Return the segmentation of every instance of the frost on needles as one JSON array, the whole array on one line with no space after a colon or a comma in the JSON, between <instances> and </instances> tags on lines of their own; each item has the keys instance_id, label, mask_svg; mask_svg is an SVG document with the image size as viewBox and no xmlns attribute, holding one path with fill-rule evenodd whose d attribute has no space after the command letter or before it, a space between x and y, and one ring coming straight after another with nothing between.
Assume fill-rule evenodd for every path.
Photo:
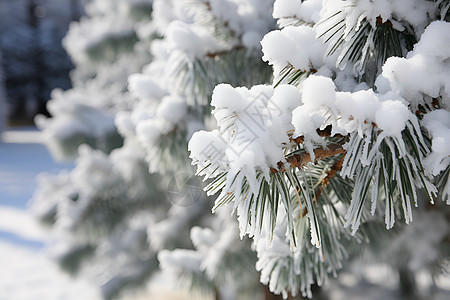
<instances>
[{"instance_id":1,"label":"frost on needles","mask_svg":"<svg viewBox=\"0 0 450 300\"><path fill-rule=\"evenodd\" d=\"M449 204L449 177L450 43L449 2L445 1L300 1L276 0L274 14L283 28L266 34L261 42L264 60L274 67L274 84L249 88L218 85L214 90L211 102L218 129L195 132L189 143L190 156L197 167L197 174L209 179L206 191L210 194L218 194L214 209L232 203L240 224L241 236L248 235L254 238L260 260L257 265L263 282L274 292L295 295L299 290L310 297L310 283L321 283L326 273L341 267L343 240L338 237L348 234L342 227L351 227L354 236L362 224L378 217L377 208L383 210L386 229L392 228L397 217L402 216L407 224L413 221L413 206L426 205L418 195L423 190L430 203L439 196ZM319 253L309 270L294 266L315 253ZM309 228L310 243L318 249L314 252L306 251L304 241L304 227ZM302 19L304 9L315 18ZM296 281L299 275L303 278L300 285Z\"/></svg>"}]
</instances>

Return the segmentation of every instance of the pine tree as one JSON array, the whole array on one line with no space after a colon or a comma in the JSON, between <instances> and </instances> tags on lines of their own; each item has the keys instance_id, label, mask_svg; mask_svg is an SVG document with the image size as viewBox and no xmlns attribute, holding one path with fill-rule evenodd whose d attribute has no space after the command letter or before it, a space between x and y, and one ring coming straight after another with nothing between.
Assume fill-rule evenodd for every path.
<instances>
[{"instance_id":1,"label":"pine tree","mask_svg":"<svg viewBox=\"0 0 450 300\"><path fill-rule=\"evenodd\" d=\"M59 42L68 26L70 13L66 7L67 1L48 0L44 1L36 0L4 0L0 5L0 44L3 54L3 66L6 91L10 108L10 118L14 121L31 121L36 113L46 113L45 104L50 96L50 91L56 87L66 89L70 87L69 72L73 67L66 53Z\"/></svg>"},{"instance_id":2,"label":"pine tree","mask_svg":"<svg viewBox=\"0 0 450 300\"><path fill-rule=\"evenodd\" d=\"M320 286L352 259L386 261L398 269L405 292L414 284L412 273L423 268L438 276L448 265L449 141L450 70L449 1L406 0L402 1L253 0L93 1L87 8L88 17L72 27L64 43L79 66L74 75L75 89L60 94L49 104L55 118L46 120L43 129L62 156L78 157L73 171L43 178L34 200L35 213L53 226L57 243L50 248L65 267L101 281L105 299L120 295L125 287L144 283L159 269L176 275L190 288L214 293L217 298L254 299L260 288L257 278L273 292L286 298L301 295L311 297L313 286ZM112 131L119 133L124 145L106 143ZM204 176L207 196L201 193L202 183L195 177L191 162L197 167L197 175ZM92 97L72 97L80 87ZM108 130L98 130L98 119L105 120ZM95 275L99 267L106 270L101 277ZM412 237L426 241L419 245L412 242ZM130 21L144 11L145 18Z\"/></svg>"},{"instance_id":3,"label":"pine tree","mask_svg":"<svg viewBox=\"0 0 450 300\"><path fill-rule=\"evenodd\" d=\"M0 141L1 139L1 135L5 128L7 119L7 104L6 95L4 87L3 67L2 64L2 53L0 48Z\"/></svg>"}]
</instances>

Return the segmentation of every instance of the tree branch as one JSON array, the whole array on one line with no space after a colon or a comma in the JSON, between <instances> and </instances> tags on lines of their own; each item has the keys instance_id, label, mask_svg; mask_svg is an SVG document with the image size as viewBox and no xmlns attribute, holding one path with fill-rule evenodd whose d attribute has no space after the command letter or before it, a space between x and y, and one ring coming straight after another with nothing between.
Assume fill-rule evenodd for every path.
<instances>
[{"instance_id":1,"label":"tree branch","mask_svg":"<svg viewBox=\"0 0 450 300\"><path fill-rule=\"evenodd\" d=\"M330 157L340 154L344 154L347 152L342 147L346 140L342 135L338 134L334 136L342 140L340 141L342 142L330 144L327 149L322 148L318 148L314 149L314 154L315 158L314 162ZM294 154L286 157L287 162L290 164L291 168L298 167L300 168L305 166L308 163L312 161L310 153L304 152L306 153ZM323 130L319 129L316 130L320 137L330 137L332 130L332 126L328 124ZM282 162L278 162L277 165L278 169L271 168L272 173L284 172L286 169ZM304 136L300 136L295 138L290 138L290 140L298 145L304 142ZM339 171L342 166L342 161L339 166L335 165L340 169L334 170L333 168L329 171L333 173L330 178L335 176L336 172Z\"/></svg>"}]
</instances>

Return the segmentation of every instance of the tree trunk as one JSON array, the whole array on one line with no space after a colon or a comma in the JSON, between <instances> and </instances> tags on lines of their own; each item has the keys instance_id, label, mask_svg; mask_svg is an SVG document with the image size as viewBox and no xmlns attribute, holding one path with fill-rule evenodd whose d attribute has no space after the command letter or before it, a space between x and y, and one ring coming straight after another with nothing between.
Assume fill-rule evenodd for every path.
<instances>
[{"instance_id":1,"label":"tree trunk","mask_svg":"<svg viewBox=\"0 0 450 300\"><path fill-rule=\"evenodd\" d=\"M82 12L81 11L81 6L79 0L70 0L71 18L72 21L78 21L81 16Z\"/></svg>"},{"instance_id":2,"label":"tree trunk","mask_svg":"<svg viewBox=\"0 0 450 300\"><path fill-rule=\"evenodd\" d=\"M220 293L216 286L214 288L215 300L221 300Z\"/></svg>"},{"instance_id":3,"label":"tree trunk","mask_svg":"<svg viewBox=\"0 0 450 300\"><path fill-rule=\"evenodd\" d=\"M407 269L407 268L403 268L399 270L399 282L401 295L403 299L408 299L415 300L420 299L416 286L416 283L414 273Z\"/></svg>"}]
</instances>

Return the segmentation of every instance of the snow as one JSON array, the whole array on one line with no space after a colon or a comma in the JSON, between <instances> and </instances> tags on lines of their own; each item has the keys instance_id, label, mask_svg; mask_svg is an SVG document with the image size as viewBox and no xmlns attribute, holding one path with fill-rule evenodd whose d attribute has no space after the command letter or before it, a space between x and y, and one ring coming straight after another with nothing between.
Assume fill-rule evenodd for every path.
<instances>
[{"instance_id":1,"label":"snow","mask_svg":"<svg viewBox=\"0 0 450 300\"><path fill-rule=\"evenodd\" d=\"M203 30L199 30L195 31L190 25L178 20L174 20L176 21L171 22L168 28L166 33L168 44L171 49L179 49L187 53L193 57L201 57L207 53L216 51L218 49L213 40Z\"/></svg>"},{"instance_id":2,"label":"snow","mask_svg":"<svg viewBox=\"0 0 450 300\"><path fill-rule=\"evenodd\" d=\"M53 202L58 206L58 211L57 226L63 229L75 229L81 222L89 212L90 207L95 201L98 194L102 192L101 187L106 190L110 190L112 194L120 192L122 180L118 171L113 165L106 154L97 150L92 150L88 145L81 145L79 149L80 157L77 158L77 166L67 177L64 172L58 175L56 180L52 177L48 179L43 178L39 186L41 189L48 188L48 184L53 184L61 180L62 184L60 189L52 188L59 197L55 197L53 193L47 194L38 189L33 198L33 210L38 209L43 205ZM74 191L76 192L77 201L72 201L71 198Z\"/></svg>"},{"instance_id":3,"label":"snow","mask_svg":"<svg viewBox=\"0 0 450 300\"><path fill-rule=\"evenodd\" d=\"M226 148L226 142L222 138L220 133L218 130L208 131L201 130L194 133L189 143L189 150L191 153L191 157L195 158L199 163L198 169L205 166L208 161L213 162L216 166L218 171L222 171L226 170L226 163L224 160ZM208 145L214 146L211 149L215 151L208 151ZM210 174L211 175L215 174L217 171Z\"/></svg>"},{"instance_id":4,"label":"snow","mask_svg":"<svg viewBox=\"0 0 450 300\"><path fill-rule=\"evenodd\" d=\"M191 59L201 57L208 53L212 53L230 49L233 45L243 44L250 49L259 49L259 42L261 37L272 28L274 21L271 15L271 10L272 0L257 1L253 0L216 0L205 3L201 1L192 7L186 6L186 1L155 1L153 14L156 30L164 35L166 39L168 50L174 53L182 53ZM225 27L232 41L225 43L219 38L215 37L215 29L210 25L214 23Z\"/></svg>"},{"instance_id":5,"label":"snow","mask_svg":"<svg viewBox=\"0 0 450 300\"><path fill-rule=\"evenodd\" d=\"M279 134L279 132L287 132L293 128L289 121L292 107L296 107L294 103L300 104L300 98L295 88L282 85L274 89L269 86L262 85L254 86L250 90L244 87L233 88L229 85L222 84L217 86L214 91L211 103L215 108L213 113L220 129L209 132L201 131L194 134L189 144L191 155L200 171L212 159L212 165L202 174L206 174L217 167L228 170L228 175L230 179L240 173L245 175L253 192L257 193L259 185L256 181L256 172L262 172L267 175L269 166L276 167L277 162L285 160L282 149L282 143L289 143L288 137ZM234 186L229 189L240 187L240 180L236 180ZM213 145L214 149L208 149L208 145Z\"/></svg>"},{"instance_id":6,"label":"snow","mask_svg":"<svg viewBox=\"0 0 450 300\"><path fill-rule=\"evenodd\" d=\"M428 21L428 15L433 9L434 4L420 0L379 0L375 1L367 0L362 0L354 2L350 5L345 1L324 0L323 3L324 10L321 12L322 16L329 16L335 12L340 11L344 12L347 31L354 27L358 27L363 20L368 20L374 27L377 17L381 17L382 21L390 20L393 24L394 28L401 31L405 29L400 21L404 20L416 28L420 35Z\"/></svg>"},{"instance_id":7,"label":"snow","mask_svg":"<svg viewBox=\"0 0 450 300\"><path fill-rule=\"evenodd\" d=\"M95 95L96 90L83 90L73 89L65 91L55 89L52 93L52 99L48 101L47 108L54 117L48 118L42 115L36 116L35 121L39 129L43 130L44 141L54 157L61 161L75 159L78 145L84 142L91 140L99 146L103 143L106 143L107 136L113 134L116 130L114 124L114 116L112 112L100 109L102 106L107 107L112 104L104 102L111 101L111 98L107 99L108 95L101 97ZM96 99L94 101L87 103L86 99ZM110 93L116 92L115 89L110 89Z\"/></svg>"},{"instance_id":8,"label":"snow","mask_svg":"<svg viewBox=\"0 0 450 300\"><path fill-rule=\"evenodd\" d=\"M68 31L62 42L65 48L76 63L85 65L85 67L94 60L95 62L95 56L100 56L94 52L100 50L95 48L110 43L110 53L106 53L105 49L100 49L106 57L111 56L117 46L116 41L122 39L132 43L131 40L135 39L135 29L137 20L133 19L133 9L142 9L144 5L150 6L152 1L129 1L118 0L114 1L92 1L84 5L87 16L83 16L78 22L72 22Z\"/></svg>"},{"instance_id":9,"label":"snow","mask_svg":"<svg viewBox=\"0 0 450 300\"><path fill-rule=\"evenodd\" d=\"M163 132L163 126L160 121L159 123L157 120L151 119L150 120L146 120L141 122L137 125L136 130L138 136L143 145L147 145L151 146L156 145L160 137Z\"/></svg>"},{"instance_id":10,"label":"snow","mask_svg":"<svg viewBox=\"0 0 450 300\"><path fill-rule=\"evenodd\" d=\"M171 274L167 272L160 272L155 275L150 283L141 291L136 291L130 292L126 294L125 299L130 300L150 300L148 299L167 300L213 300L213 296L206 293L198 293L186 290L181 290L179 284L177 286L177 278L175 274Z\"/></svg>"},{"instance_id":11,"label":"snow","mask_svg":"<svg viewBox=\"0 0 450 300\"><path fill-rule=\"evenodd\" d=\"M442 97L441 101L447 110L450 108L450 52L449 48L450 40L448 32L450 32L450 23L441 21L435 21L429 25L412 51L408 53L407 58L392 57L387 60L383 67L383 71L381 75L377 80L378 90L384 93L390 89L406 99L407 99L413 110L417 109L418 105L423 105L426 101L430 102L429 97L434 98Z\"/></svg>"},{"instance_id":12,"label":"snow","mask_svg":"<svg viewBox=\"0 0 450 300\"><path fill-rule=\"evenodd\" d=\"M405 105L399 101L388 100L381 103L381 107L376 111L375 118L375 122L380 129L384 131L385 134L392 136L400 136L401 131L405 128L406 121L411 118L411 113Z\"/></svg>"},{"instance_id":13,"label":"snow","mask_svg":"<svg viewBox=\"0 0 450 300\"><path fill-rule=\"evenodd\" d=\"M155 98L159 99L166 95L166 93L158 84L155 79L151 75L139 73L131 74L128 78L128 90L134 95L143 99L148 99Z\"/></svg>"},{"instance_id":14,"label":"snow","mask_svg":"<svg viewBox=\"0 0 450 300\"><path fill-rule=\"evenodd\" d=\"M202 256L202 262L199 270L205 271L207 276L212 280L222 273L223 273L223 265L225 260L226 254L228 254L235 244L240 242L238 233L239 231L237 223L235 220L229 218L231 209L225 209L218 211L218 223L223 226L214 229L215 231L209 228L194 227L191 229L190 236L195 247Z\"/></svg>"},{"instance_id":15,"label":"snow","mask_svg":"<svg viewBox=\"0 0 450 300\"><path fill-rule=\"evenodd\" d=\"M56 300L88 299L91 300L101 299L98 292L89 282L81 280L75 280L62 272L56 265L41 253L0 241L0 262L2 266L2 272L0 272L0 300L33 300L37 299Z\"/></svg>"},{"instance_id":16,"label":"snow","mask_svg":"<svg viewBox=\"0 0 450 300\"><path fill-rule=\"evenodd\" d=\"M133 33L133 25L131 22L127 22L119 18L115 18L113 15L108 18L104 17L99 17L88 19L84 17L78 22L71 23L69 30L63 41L64 48L68 51L71 57L78 63L85 64L89 63L89 49L100 44L109 38L117 38L131 36Z\"/></svg>"},{"instance_id":17,"label":"snow","mask_svg":"<svg viewBox=\"0 0 450 300\"><path fill-rule=\"evenodd\" d=\"M415 122L415 117L408 108L406 101L391 91L384 94L375 93L372 89L349 92L336 91L336 86L330 78L319 75L311 75L300 84L301 92L292 86L281 85L276 88L265 86L254 86L250 90L244 87L235 88L225 84L218 85L214 90L211 103L215 108L212 112L220 129L208 132L201 131L194 134L189 144L190 155L200 174L207 178L216 176L222 172L226 172L226 182L216 203L231 193L236 197L235 207L239 207L238 214L242 214L246 203L252 194L258 194L261 180L269 178L269 168L278 168L278 162L285 162L284 151L290 146L289 133L294 132L293 137L304 136L303 146L315 160L314 148L325 143L315 129L332 125L332 134L341 133L345 135L355 132L369 142L374 126L380 132L375 143L368 152L368 143L356 160L368 166L377 152L381 141L393 138L401 159L406 153L406 147L400 133L406 128L408 121ZM241 218L241 234L257 235L256 225L247 226L245 218ZM345 172L352 170L345 161L341 176L349 176L353 178L354 174ZM250 187L250 195L241 189L244 178ZM312 242L319 243L313 231ZM349 215L348 219L358 221ZM359 227L355 222L354 229ZM257 174L263 175L258 179Z\"/></svg>"},{"instance_id":18,"label":"snow","mask_svg":"<svg viewBox=\"0 0 450 300\"><path fill-rule=\"evenodd\" d=\"M448 22L440 21L435 21L430 24L426 29L422 35L419 42L414 47L414 53L428 53L441 59L444 60L450 57L450 49L447 47L450 43L450 37L447 33L448 33L450 29L450 25Z\"/></svg>"},{"instance_id":19,"label":"snow","mask_svg":"<svg viewBox=\"0 0 450 300\"><path fill-rule=\"evenodd\" d=\"M263 233L262 236L255 244L258 260L256 263L256 270L260 272L260 282L269 286L270 291L276 294L281 294L285 300L288 294L287 290L292 290L293 297L299 292L300 287L296 285L300 279L299 274L294 267L293 260L299 256L292 253L287 239L285 234L287 228L285 220L284 211L280 209L280 212L277 216L277 223L280 222L274 233L272 245L268 246L266 239L268 239L267 233ZM310 282L302 282L306 286L310 294ZM293 276L292 279L286 280L280 279L280 277L290 277ZM302 249L298 249L294 252L298 253L302 252ZM306 289L302 288L301 292L304 293ZM288 275L283 274L281 273L287 273Z\"/></svg>"},{"instance_id":20,"label":"snow","mask_svg":"<svg viewBox=\"0 0 450 300\"><path fill-rule=\"evenodd\" d=\"M277 162L285 162L283 147L290 144L288 133L294 131L291 122L292 109L301 104L300 95L295 86L281 85L275 88L265 85L257 85L249 89L242 87L233 88L229 85L218 85L214 91L211 103L216 108L212 111L220 130L194 132L188 146L191 157L200 175L207 177L214 177L221 173L226 172L226 183L215 203L220 203L221 199L226 197L232 193L236 196L234 208L238 208L238 216L251 211L246 208L253 194L257 195L261 180L269 180L269 167L278 168ZM246 217L239 218L241 236L248 234L255 237L260 233L255 222L248 226ZM241 189L244 178L251 189L245 192ZM251 215L256 216L253 205ZM210 192L216 193L217 189Z\"/></svg>"},{"instance_id":21,"label":"snow","mask_svg":"<svg viewBox=\"0 0 450 300\"><path fill-rule=\"evenodd\" d=\"M302 95L302 100L305 105L309 106L312 110L316 110L322 106L331 106L335 101L335 86L332 80L329 78L321 76L310 76L305 80L303 84Z\"/></svg>"},{"instance_id":22,"label":"snow","mask_svg":"<svg viewBox=\"0 0 450 300\"><path fill-rule=\"evenodd\" d=\"M186 7L184 5L180 5L181 1L171 0L153 0L153 6L152 19L155 27L158 33L162 35L165 35L171 22L177 19L182 20L189 23L192 22L191 15L186 11Z\"/></svg>"},{"instance_id":23,"label":"snow","mask_svg":"<svg viewBox=\"0 0 450 300\"><path fill-rule=\"evenodd\" d=\"M176 271L184 268L193 272L199 272L202 257L200 253L192 250L176 249L172 251L166 250L161 250L158 255L158 259L160 263L162 270L167 270Z\"/></svg>"},{"instance_id":24,"label":"snow","mask_svg":"<svg viewBox=\"0 0 450 300\"><path fill-rule=\"evenodd\" d=\"M167 96L161 99L161 103L158 108L156 112L159 117L166 120L170 123L175 124L181 122L186 115L187 110L187 106L185 101L181 97L173 96Z\"/></svg>"},{"instance_id":25,"label":"snow","mask_svg":"<svg viewBox=\"0 0 450 300\"><path fill-rule=\"evenodd\" d=\"M256 34L261 36L268 31L269 31L272 25L273 21L271 14L271 7L274 0L210 0L211 10L218 19L227 24L236 35L242 37L249 33ZM255 44L251 45L247 45L251 48L258 48L259 40L254 40Z\"/></svg>"},{"instance_id":26,"label":"snow","mask_svg":"<svg viewBox=\"0 0 450 300\"><path fill-rule=\"evenodd\" d=\"M45 229L41 227L41 226L35 218L26 211L19 209L7 206L0 206L0 231L11 233L23 239L30 241L34 241L41 242L45 240L47 236L47 233ZM17 226L18 223L21 226Z\"/></svg>"},{"instance_id":27,"label":"snow","mask_svg":"<svg viewBox=\"0 0 450 300\"><path fill-rule=\"evenodd\" d=\"M177 240L181 232L187 228L188 224L201 216L201 214L205 212L204 200L201 200L193 205L187 206L179 206L175 205L170 208L166 215L166 218L157 223L151 224L148 226L147 230L150 247L153 249L160 250L164 248L171 240Z\"/></svg>"},{"instance_id":28,"label":"snow","mask_svg":"<svg viewBox=\"0 0 450 300\"><path fill-rule=\"evenodd\" d=\"M396 94L388 91L384 94L377 93L370 89L352 92L343 92L337 91L333 81L327 77L316 75L311 75L301 83L302 91L302 101L304 104L294 109L292 116L292 123L295 128L295 136L305 136L305 146L311 153L312 143L321 143L322 139L315 131L316 128L323 128L328 125L332 125L333 134L336 133L348 134L357 131L362 137L363 133L369 135L374 123L384 133L378 137L381 142L382 137L391 136L400 137L401 132L405 129L408 120L414 120L414 116L407 107L406 101Z\"/></svg>"},{"instance_id":29,"label":"snow","mask_svg":"<svg viewBox=\"0 0 450 300\"><path fill-rule=\"evenodd\" d=\"M437 175L442 171L449 166L450 162L450 112L442 109L430 112L423 117L423 124L430 134L432 138L432 152L426 159L426 163L427 169L431 171L433 175Z\"/></svg>"},{"instance_id":30,"label":"snow","mask_svg":"<svg viewBox=\"0 0 450 300\"><path fill-rule=\"evenodd\" d=\"M274 67L274 73L276 77L282 69L290 63L295 69L308 71L312 69L319 69L323 64L325 49L325 44L320 40L316 38L316 33L314 29L308 26L302 26L296 27L291 26L278 30L272 31L265 35L261 42L262 50L264 54L262 58Z\"/></svg>"},{"instance_id":31,"label":"snow","mask_svg":"<svg viewBox=\"0 0 450 300\"><path fill-rule=\"evenodd\" d=\"M377 111L379 104L378 98L373 94L371 90L363 90L352 93L344 92L336 94L336 105L337 109L341 111L343 118L349 119L353 118L356 120L369 120L374 119L374 113ZM348 107L355 108L350 111ZM348 131L353 131L349 127Z\"/></svg>"},{"instance_id":32,"label":"snow","mask_svg":"<svg viewBox=\"0 0 450 300\"><path fill-rule=\"evenodd\" d=\"M320 19L320 11L322 7L322 0L308 0L304 1L292 0L276 0L274 4L273 17L280 20L278 22L282 27L284 23L284 19L289 18L293 18L305 21L311 23L317 23Z\"/></svg>"}]
</instances>

